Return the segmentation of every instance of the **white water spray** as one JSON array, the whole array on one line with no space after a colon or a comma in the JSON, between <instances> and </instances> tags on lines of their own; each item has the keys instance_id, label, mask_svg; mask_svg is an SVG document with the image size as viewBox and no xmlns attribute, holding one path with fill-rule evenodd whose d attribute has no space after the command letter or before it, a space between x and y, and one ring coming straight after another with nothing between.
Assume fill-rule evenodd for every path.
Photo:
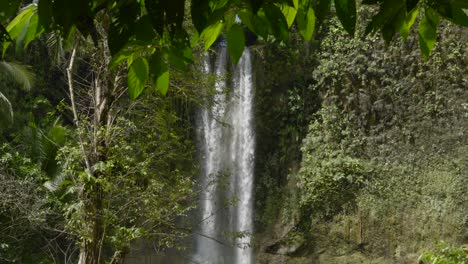
<instances>
[{"instance_id":1,"label":"white water spray","mask_svg":"<svg viewBox=\"0 0 468 264\"><path fill-rule=\"evenodd\" d=\"M249 50L245 49L236 70L234 82L234 95L232 99L233 105L231 112L232 134L232 138L230 151L233 168L232 182L238 199L236 210L234 230L246 232L246 236L241 238L236 241L238 246L235 251L235 263L249 264L252 260L252 251L250 247L250 235L253 230L253 202L254 154L255 141L253 127L253 85L251 59Z\"/></svg>"},{"instance_id":2,"label":"white water spray","mask_svg":"<svg viewBox=\"0 0 468 264\"><path fill-rule=\"evenodd\" d=\"M214 83L216 92L213 106L202 110L198 126L203 148L202 162L204 171L202 181L204 189L200 203L201 226L200 233L204 236L197 236L195 260L201 263L222 263L245 264L253 263L252 250L250 246L250 236L253 232L253 203L254 157L255 139L253 125L253 88L252 69L250 52L247 47L233 73L233 87L229 97L226 96L227 82L226 83L227 56L226 47L220 47L217 54L214 72L219 79ZM242 232L246 235L234 240L237 247L222 245L210 238L227 242L223 232ZM225 172L230 172L228 178L229 194L219 189L219 175ZM228 210L222 206L218 206L222 200L231 199L236 196L234 205ZM210 67L209 58L205 64L205 72L213 73ZM229 125L221 125L224 121ZM222 214L223 210L228 212Z\"/></svg>"}]
</instances>

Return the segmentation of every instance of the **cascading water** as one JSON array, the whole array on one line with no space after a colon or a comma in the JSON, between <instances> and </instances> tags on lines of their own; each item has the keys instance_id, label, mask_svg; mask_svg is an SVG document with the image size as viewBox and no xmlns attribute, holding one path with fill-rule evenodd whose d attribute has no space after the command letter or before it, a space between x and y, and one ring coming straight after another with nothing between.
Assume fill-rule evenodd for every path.
<instances>
[{"instance_id":1,"label":"cascading water","mask_svg":"<svg viewBox=\"0 0 468 264\"><path fill-rule=\"evenodd\" d=\"M235 75L233 105L231 112L232 138L230 151L233 168L232 182L234 186L234 192L238 197L238 202L236 206L235 224L233 229L245 232L253 232L253 188L254 148L255 141L253 127L253 89L252 70L250 52L246 47L239 63L237 71ZM252 257L252 251L250 247L250 236L245 236L237 240L238 247L235 253L235 263L250 264Z\"/></svg>"},{"instance_id":2,"label":"cascading water","mask_svg":"<svg viewBox=\"0 0 468 264\"><path fill-rule=\"evenodd\" d=\"M215 67L211 69L208 57L205 64L205 73L216 73L214 104L201 111L198 127L202 148L202 161L204 173L201 181L204 186L200 202L200 213L201 221L200 234L195 241L196 245L195 260L200 263L221 263L248 264L253 262L252 251L250 247L250 235L253 231L253 180L254 154L255 140L253 126L253 88L252 69L250 51L246 48L232 75L232 91L227 94L227 52L225 47L221 46L217 52ZM235 247L230 247L225 234L231 232L242 232L246 234L234 240ZM224 191L221 176L223 172L227 174L227 184L229 192ZM223 202L230 199L236 201L228 208L221 206ZM218 241L225 241L226 245L221 245Z\"/></svg>"}]
</instances>

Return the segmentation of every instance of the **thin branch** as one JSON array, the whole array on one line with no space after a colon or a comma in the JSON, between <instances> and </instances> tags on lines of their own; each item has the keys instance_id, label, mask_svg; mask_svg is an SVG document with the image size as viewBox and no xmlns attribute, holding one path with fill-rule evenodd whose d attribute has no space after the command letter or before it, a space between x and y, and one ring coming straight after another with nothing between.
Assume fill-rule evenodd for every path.
<instances>
[{"instance_id":1,"label":"thin branch","mask_svg":"<svg viewBox=\"0 0 468 264\"><path fill-rule=\"evenodd\" d=\"M74 90L73 75L73 71L75 62L76 54L78 48L79 42L79 40L77 39L72 51L72 53L70 59L69 64L66 70L67 72L69 91L72 109L73 114L74 118L74 123L78 130L77 131L81 149L88 173L91 173L91 167L87 156L86 153L82 136L80 131L80 127L77 109L75 101Z\"/></svg>"}]
</instances>

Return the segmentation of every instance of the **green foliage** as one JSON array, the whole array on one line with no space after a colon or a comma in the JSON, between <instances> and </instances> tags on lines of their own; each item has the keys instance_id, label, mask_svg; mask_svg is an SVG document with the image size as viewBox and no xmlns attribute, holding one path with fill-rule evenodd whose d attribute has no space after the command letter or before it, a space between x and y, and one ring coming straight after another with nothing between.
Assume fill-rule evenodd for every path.
<instances>
[{"instance_id":1,"label":"green foliage","mask_svg":"<svg viewBox=\"0 0 468 264\"><path fill-rule=\"evenodd\" d=\"M439 15L432 10L433 9L427 8L424 17L419 24L419 41L420 47L425 59L427 60L430 52L431 52L435 44L437 35L436 33L436 29L439 22Z\"/></svg>"},{"instance_id":2,"label":"green foliage","mask_svg":"<svg viewBox=\"0 0 468 264\"><path fill-rule=\"evenodd\" d=\"M138 58L132 63L129 69L128 76L128 89L131 99L136 99L143 91L146 83L148 79L149 71L149 66L147 60L144 58Z\"/></svg>"},{"instance_id":3,"label":"green foliage","mask_svg":"<svg viewBox=\"0 0 468 264\"><path fill-rule=\"evenodd\" d=\"M2 75L6 75L5 77L9 78L18 84L21 89L28 91L32 89L35 80L35 76L30 67L23 65L19 63L12 62L0 61L0 71Z\"/></svg>"},{"instance_id":4,"label":"green foliage","mask_svg":"<svg viewBox=\"0 0 468 264\"><path fill-rule=\"evenodd\" d=\"M44 199L44 189L40 187L45 175L37 165L20 153L12 149L11 145L3 144L0 147L0 226L1 231L0 235L0 262L5 263L50 263L47 257L42 250L40 245L43 245L45 238L49 236L43 231L48 227L47 217L52 215L51 209L46 207L46 199Z\"/></svg>"},{"instance_id":5,"label":"green foliage","mask_svg":"<svg viewBox=\"0 0 468 264\"><path fill-rule=\"evenodd\" d=\"M335 0L334 2L337 15L345 29L349 34L353 36L355 31L356 25L356 19L357 15L356 8L356 2L351 0Z\"/></svg>"},{"instance_id":6,"label":"green foliage","mask_svg":"<svg viewBox=\"0 0 468 264\"><path fill-rule=\"evenodd\" d=\"M37 9L36 5L32 4L27 7L16 17L10 22L6 28L10 37L16 40L16 52L21 53L23 49L27 47L31 41L37 38L44 30L41 24L38 24L39 20ZM3 58L5 55L5 53L11 42L3 42Z\"/></svg>"},{"instance_id":7,"label":"green foliage","mask_svg":"<svg viewBox=\"0 0 468 264\"><path fill-rule=\"evenodd\" d=\"M168 98L162 98L154 94L148 94L140 98L128 116L118 118L115 125L99 132L112 134L112 143L103 153L107 158L94 166L94 173L99 173L99 179L91 176L83 170L81 149L73 141L59 151L59 161L63 169L62 182L54 181L59 199L58 203L66 218L66 230L80 239L78 241L92 241L93 227L88 218L88 212L86 207L89 202L88 198L78 197L80 189L86 188L91 194L100 186L105 194L103 201L103 226L106 230L104 243L115 251L124 250L129 247L131 242L140 239L155 241L159 249L178 246L179 240L188 234L189 230L180 228L176 224L175 219L183 219L194 206L193 176L195 169L192 142L186 137L188 126L176 116Z\"/></svg>"},{"instance_id":8,"label":"green foliage","mask_svg":"<svg viewBox=\"0 0 468 264\"><path fill-rule=\"evenodd\" d=\"M0 61L0 78L6 81L11 81L18 85L20 89L28 91L32 88L35 78L34 74L30 71L29 67L27 67L21 64L13 62ZM14 114L13 113L13 107L10 101L2 92L2 90L6 90L3 83L3 85L0 85L0 124L7 125L13 121Z\"/></svg>"},{"instance_id":9,"label":"green foliage","mask_svg":"<svg viewBox=\"0 0 468 264\"><path fill-rule=\"evenodd\" d=\"M360 189L364 187L371 175L372 170L365 161L355 158L353 149L355 144L351 130L346 120L336 107L324 107L317 114L317 120L310 125L309 132L303 143L302 149L303 157L300 170L298 176L298 186L301 192L301 207L305 212L313 214L318 217L324 217L329 218L343 211L346 207L351 208L355 207L355 201Z\"/></svg>"},{"instance_id":10,"label":"green foliage","mask_svg":"<svg viewBox=\"0 0 468 264\"><path fill-rule=\"evenodd\" d=\"M435 251L427 251L419 257L419 261L423 263L440 264L463 264L468 263L468 249L465 247L455 247L448 244L444 242L440 242Z\"/></svg>"},{"instance_id":11,"label":"green foliage","mask_svg":"<svg viewBox=\"0 0 468 264\"><path fill-rule=\"evenodd\" d=\"M297 12L297 24L300 32L302 36L305 40L310 41L313 35L315 27L315 22L316 22L314 10L310 7L306 8L307 7L300 7Z\"/></svg>"},{"instance_id":12,"label":"green foliage","mask_svg":"<svg viewBox=\"0 0 468 264\"><path fill-rule=\"evenodd\" d=\"M256 84L255 95L255 107L256 135L263 143L257 145L256 152L256 211L259 231L271 232L270 228L280 217L282 208L288 207L288 203L298 205L297 192L294 184L289 184L288 181L298 170L301 157L300 149L302 140L307 132L311 114L315 112L320 103L319 95L316 90L312 90L310 84L310 69L314 67L316 62L313 58L313 50L317 48L314 42L310 44L303 41L300 33L296 31L290 38L290 42L288 46L269 44L265 47L259 48L251 48L255 55L254 59ZM293 219L296 214L288 213L295 210L290 210L285 215L287 219Z\"/></svg>"},{"instance_id":13,"label":"green foliage","mask_svg":"<svg viewBox=\"0 0 468 264\"><path fill-rule=\"evenodd\" d=\"M2 12L0 14L0 21L4 21L15 14L21 3L22 2L18 0L15 0L11 1L4 1L1 3L0 4L0 10L2 10Z\"/></svg>"},{"instance_id":14,"label":"green foliage","mask_svg":"<svg viewBox=\"0 0 468 264\"><path fill-rule=\"evenodd\" d=\"M245 45L245 40L244 31L242 27L240 25L234 24L229 30L227 34L228 48L229 53L234 63L237 64L243 53Z\"/></svg>"},{"instance_id":15,"label":"green foliage","mask_svg":"<svg viewBox=\"0 0 468 264\"><path fill-rule=\"evenodd\" d=\"M216 23L214 23L205 28L201 34L201 37L203 37L205 44L205 50L208 50L213 44L221 34L224 27L224 23L221 21L216 21Z\"/></svg>"},{"instance_id":16,"label":"green foliage","mask_svg":"<svg viewBox=\"0 0 468 264\"><path fill-rule=\"evenodd\" d=\"M150 59L149 63L150 71L150 76L153 84L158 92L159 91L162 95L166 95L167 92L169 87L169 69L160 56L155 55L154 54Z\"/></svg>"},{"instance_id":17,"label":"green foliage","mask_svg":"<svg viewBox=\"0 0 468 264\"><path fill-rule=\"evenodd\" d=\"M76 33L85 39L90 36L97 45L99 31L96 25L96 21L105 17L111 22L108 28L109 40L109 48L115 62L120 60L122 50L130 51L131 54L148 58L160 50L164 50L165 63L183 70L187 64L192 62L192 49L200 37L204 40L205 51L212 47L225 28L228 35L228 47L234 61L238 60L240 51L244 46L239 29L235 21L237 17L255 34L267 40L270 35L286 44L290 36L289 30L295 19L301 34L305 40L311 41L316 24L316 16L320 24L330 9L331 1L293 1L293 7L281 0L275 1L226 0L228 1L206 0L191 1L177 0L166 3L159 1L130 1L100 0L77 1L55 0L57 1L42 0L28 6L10 22L6 29L0 28L2 36L7 40L10 36L15 40L18 52L44 32L58 32L64 40ZM382 1L364 1L363 5L379 5L379 11L368 25L367 33L381 31L385 40L389 43L397 31L408 32L415 7L426 10L426 16L420 25L421 47L424 57L428 57L434 45L437 22L434 18L440 16L456 24L467 26L468 17L465 13L466 6L457 2L440 0L424 1L386 0ZM336 12L343 26L349 34L354 35L356 26L356 0L335 0ZM19 0L0 6L6 10L0 19L2 23L16 11ZM132 82L135 86L129 87L131 96L136 98L145 87L148 77L143 84ZM161 91L164 91L168 73L163 72L153 72L156 79L161 76ZM3 41L4 54L11 41ZM192 18L192 24L183 23L187 16ZM185 14L186 4L190 6L190 14ZM127 63L129 72L133 71L131 63ZM401 37L406 38L405 32Z\"/></svg>"},{"instance_id":18,"label":"green foliage","mask_svg":"<svg viewBox=\"0 0 468 264\"><path fill-rule=\"evenodd\" d=\"M7 29L1 24L15 14L19 7L22 1L18 0L13 0L11 1L2 1L0 4L0 10L3 12L0 12L0 42L7 41L11 41L11 37L9 35Z\"/></svg>"},{"instance_id":19,"label":"green foliage","mask_svg":"<svg viewBox=\"0 0 468 264\"><path fill-rule=\"evenodd\" d=\"M434 47L430 60L424 62L416 52L409 50L418 45L418 38L409 33L407 42L387 45L380 36L348 40L344 31L339 29L340 25L332 20L327 24L323 24L324 36L317 54L319 65L314 67L312 89L320 91L322 106L319 117L311 125L311 130L304 141L303 165L297 178L303 181L298 184L298 189L311 192L302 201L306 206L308 201L324 206L313 212L313 203L309 204L310 211L304 211L301 220L311 223L312 231L305 230L318 241L316 251L329 250L334 253L351 254L356 247L372 258L381 256L392 257L389 261L414 262L416 253L420 253L422 248L432 248L434 241L444 240L454 244L463 244L468 234L466 188L467 171L466 154L466 111L464 107L467 96L464 63L464 42L453 39L452 34L465 34L465 29L441 23L437 30L444 40ZM349 174L361 178L361 174L367 176L361 184L355 185L351 183L341 184L333 179ZM335 215L324 220L317 217L311 219L310 215L330 214L335 209ZM364 29L358 24L357 33ZM320 179L324 175L331 175L327 178ZM328 119L322 120L325 113Z\"/></svg>"}]
</instances>

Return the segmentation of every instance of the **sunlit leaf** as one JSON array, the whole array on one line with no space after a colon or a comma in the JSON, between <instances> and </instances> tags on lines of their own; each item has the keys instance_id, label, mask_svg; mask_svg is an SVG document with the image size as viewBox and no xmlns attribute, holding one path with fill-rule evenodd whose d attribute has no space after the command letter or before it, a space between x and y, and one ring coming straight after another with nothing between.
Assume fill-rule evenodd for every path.
<instances>
[{"instance_id":1,"label":"sunlit leaf","mask_svg":"<svg viewBox=\"0 0 468 264\"><path fill-rule=\"evenodd\" d=\"M136 51L129 49L123 49L120 51L112 57L112 59L109 64L109 68L112 69L113 69L119 65L122 62L129 59L128 58Z\"/></svg>"},{"instance_id":2,"label":"sunlit leaf","mask_svg":"<svg viewBox=\"0 0 468 264\"><path fill-rule=\"evenodd\" d=\"M427 7L424 18L420 21L418 31L419 29L419 42L420 48L425 59L427 60L435 44L437 36L436 30L439 22L439 16L436 12Z\"/></svg>"},{"instance_id":3,"label":"sunlit leaf","mask_svg":"<svg viewBox=\"0 0 468 264\"><path fill-rule=\"evenodd\" d=\"M419 11L419 9L418 8L414 8L409 14L407 14L405 19L404 22L400 28L399 32L402 37L405 42L409 34L409 32L415 21L418 15Z\"/></svg>"},{"instance_id":4,"label":"sunlit leaf","mask_svg":"<svg viewBox=\"0 0 468 264\"><path fill-rule=\"evenodd\" d=\"M205 28L201 34L201 36L204 40L205 44L205 50L208 50L216 40L217 40L221 33L224 27L224 23L220 20L213 24L212 24L206 28Z\"/></svg>"},{"instance_id":5,"label":"sunlit leaf","mask_svg":"<svg viewBox=\"0 0 468 264\"><path fill-rule=\"evenodd\" d=\"M128 75L128 89L130 96L132 100L136 99L143 91L148 80L149 72L149 66L147 60L144 58L135 59L129 68Z\"/></svg>"},{"instance_id":6,"label":"sunlit leaf","mask_svg":"<svg viewBox=\"0 0 468 264\"><path fill-rule=\"evenodd\" d=\"M40 23L39 25L39 17L37 12L34 12L30 19L25 38L24 43L24 47L21 48L26 48L32 40L36 39L39 36L44 32L44 29Z\"/></svg>"},{"instance_id":7,"label":"sunlit leaf","mask_svg":"<svg viewBox=\"0 0 468 264\"><path fill-rule=\"evenodd\" d=\"M297 19L296 17L298 27L301 35L306 41L310 41L312 38L314 32L315 26L315 14L312 8L310 6L307 10L307 11L300 7L297 13Z\"/></svg>"},{"instance_id":8,"label":"sunlit leaf","mask_svg":"<svg viewBox=\"0 0 468 264\"><path fill-rule=\"evenodd\" d=\"M286 4L282 4L281 6L281 10L287 22L288 28L290 28L294 22L297 13L297 9Z\"/></svg>"},{"instance_id":9,"label":"sunlit leaf","mask_svg":"<svg viewBox=\"0 0 468 264\"><path fill-rule=\"evenodd\" d=\"M22 35L23 39L26 36L27 28L29 24L31 17L37 9L38 8L34 5L30 5L26 8L11 21L6 28L8 32L12 39L17 39L17 40L18 41L22 42L22 41L18 39ZM3 53L4 55L11 42L4 42L3 45Z\"/></svg>"}]
</instances>

